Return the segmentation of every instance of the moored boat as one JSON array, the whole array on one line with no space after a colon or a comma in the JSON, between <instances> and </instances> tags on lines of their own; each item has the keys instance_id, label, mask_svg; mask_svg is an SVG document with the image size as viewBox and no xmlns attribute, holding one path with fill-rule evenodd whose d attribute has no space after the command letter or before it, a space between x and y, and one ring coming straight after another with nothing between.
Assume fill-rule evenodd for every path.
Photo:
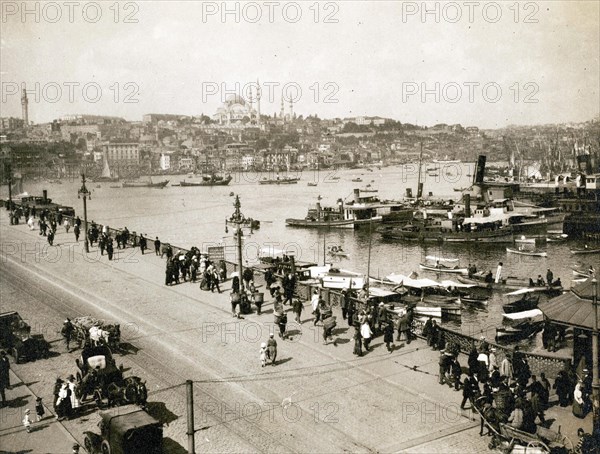
<instances>
[{"instance_id":1,"label":"moored boat","mask_svg":"<svg viewBox=\"0 0 600 454\"><path fill-rule=\"evenodd\" d=\"M169 180L163 180L163 181L155 183L151 181L149 182L136 182L132 181L128 182L123 182L122 185L123 188L140 188L144 187L153 188L161 188L161 189L167 186L169 182Z\"/></svg>"},{"instance_id":2,"label":"moored boat","mask_svg":"<svg viewBox=\"0 0 600 454\"><path fill-rule=\"evenodd\" d=\"M202 181L188 181L184 180L180 181L180 186L183 187L209 186L224 186L229 185L233 178L229 174L225 177L221 177L217 176L209 177L205 176Z\"/></svg>"},{"instance_id":3,"label":"moored boat","mask_svg":"<svg viewBox=\"0 0 600 454\"><path fill-rule=\"evenodd\" d=\"M503 315L503 327L497 328L496 331L496 341L501 342L513 342L531 337L541 330L543 326L543 314L541 310L537 309L533 309L531 310L518 312Z\"/></svg>"},{"instance_id":4,"label":"moored boat","mask_svg":"<svg viewBox=\"0 0 600 454\"><path fill-rule=\"evenodd\" d=\"M524 295L523 297L517 300L503 305L503 311L508 314L526 311L536 309L539 303L539 295L532 296Z\"/></svg>"},{"instance_id":5,"label":"moored boat","mask_svg":"<svg viewBox=\"0 0 600 454\"><path fill-rule=\"evenodd\" d=\"M439 273L450 273L467 274L468 272L467 268L462 268L457 266L451 267L446 266L440 263L432 265L424 263L420 263L419 267L422 269Z\"/></svg>"},{"instance_id":6,"label":"moored boat","mask_svg":"<svg viewBox=\"0 0 600 454\"><path fill-rule=\"evenodd\" d=\"M586 248L578 249L572 249L569 251L573 254L591 254L600 253L600 248L592 248L584 247Z\"/></svg>"},{"instance_id":7,"label":"moored boat","mask_svg":"<svg viewBox=\"0 0 600 454\"><path fill-rule=\"evenodd\" d=\"M286 184L297 184L300 180L300 178L288 177L280 177L278 176L274 179L270 179L266 178L266 177L258 181L261 185L273 184L277 185Z\"/></svg>"},{"instance_id":8,"label":"moored boat","mask_svg":"<svg viewBox=\"0 0 600 454\"><path fill-rule=\"evenodd\" d=\"M528 256L541 257L547 257L547 253L546 252L536 251L529 251L516 249L508 248L507 246L506 251L510 253Z\"/></svg>"}]
</instances>

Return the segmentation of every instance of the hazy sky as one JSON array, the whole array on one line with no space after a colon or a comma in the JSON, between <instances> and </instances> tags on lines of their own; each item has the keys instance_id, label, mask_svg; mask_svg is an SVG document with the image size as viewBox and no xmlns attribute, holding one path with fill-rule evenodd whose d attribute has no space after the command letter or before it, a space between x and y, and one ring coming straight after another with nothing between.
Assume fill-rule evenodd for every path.
<instances>
[{"instance_id":1,"label":"hazy sky","mask_svg":"<svg viewBox=\"0 0 600 454\"><path fill-rule=\"evenodd\" d=\"M75 2L73 8L64 3L28 2L29 13L23 15L22 2L2 1L1 44L2 116L21 116L20 94L13 94L23 82L28 87L30 120L41 123L69 114L83 113L121 116L129 120L141 120L144 113L213 114L226 94L259 78L262 88L261 113L279 113L283 85L288 84L287 96L297 99L293 108L298 114L336 117L378 115L416 124L456 123L491 128L514 124L531 124L589 120L599 114L600 3L596 1L506 2L396 2L392 1L294 2ZM223 18L225 8L232 11Z\"/></svg>"}]
</instances>

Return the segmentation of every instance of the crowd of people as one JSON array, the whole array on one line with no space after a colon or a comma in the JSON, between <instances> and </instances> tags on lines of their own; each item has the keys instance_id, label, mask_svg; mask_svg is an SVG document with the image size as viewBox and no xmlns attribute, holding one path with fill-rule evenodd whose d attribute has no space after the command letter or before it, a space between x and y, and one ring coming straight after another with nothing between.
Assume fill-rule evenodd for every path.
<instances>
[{"instance_id":1,"label":"crowd of people","mask_svg":"<svg viewBox=\"0 0 600 454\"><path fill-rule=\"evenodd\" d=\"M487 430L487 435L500 432L500 424L506 424L521 431L536 434L537 426L546 424L545 412L551 404L550 396L554 389L558 399L558 403L561 407L572 406L573 415L582 419L591 411L592 377L587 369L582 369L582 376L578 376L574 368L568 367L559 372L552 385L543 371L538 376L532 373L525 355L516 347L511 351L505 352L504 358L500 362L497 350L482 337L478 345L473 342L467 357L467 366L465 374L459 360L460 349L457 344L450 341L445 343L435 322L429 319L424 329L427 333L428 344L435 350L440 350L439 367L439 383L450 387L459 392L462 388L462 401L459 408L464 409L467 403L481 414L480 436ZM590 436L581 430L580 440ZM582 449L582 453L593 452ZM580 443L586 447L589 443Z\"/></svg>"}]
</instances>

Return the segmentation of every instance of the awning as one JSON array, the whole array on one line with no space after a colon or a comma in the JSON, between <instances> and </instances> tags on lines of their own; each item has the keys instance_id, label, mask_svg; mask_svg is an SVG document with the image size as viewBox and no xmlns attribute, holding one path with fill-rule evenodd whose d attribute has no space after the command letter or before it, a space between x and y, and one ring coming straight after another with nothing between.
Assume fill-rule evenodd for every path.
<instances>
[{"instance_id":1,"label":"awning","mask_svg":"<svg viewBox=\"0 0 600 454\"><path fill-rule=\"evenodd\" d=\"M561 324L585 329L592 330L594 326L594 309L592 299L592 284L590 278L584 282L576 286L569 292L552 299L552 300L539 304L539 308L549 320Z\"/></svg>"},{"instance_id":2,"label":"awning","mask_svg":"<svg viewBox=\"0 0 600 454\"><path fill-rule=\"evenodd\" d=\"M406 287L419 288L435 287L439 287L440 285L439 283L430 279L413 279L407 276L399 274L390 274L385 278L395 283L403 285Z\"/></svg>"}]
</instances>

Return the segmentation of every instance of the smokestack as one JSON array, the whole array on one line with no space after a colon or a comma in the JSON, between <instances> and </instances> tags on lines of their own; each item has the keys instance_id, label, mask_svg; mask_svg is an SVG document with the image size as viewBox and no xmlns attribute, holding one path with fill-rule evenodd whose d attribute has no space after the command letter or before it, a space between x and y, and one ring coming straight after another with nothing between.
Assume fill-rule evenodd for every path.
<instances>
[{"instance_id":1,"label":"smokestack","mask_svg":"<svg viewBox=\"0 0 600 454\"><path fill-rule=\"evenodd\" d=\"M43 199L44 203L46 203L48 199L47 196L47 190L43 190Z\"/></svg>"},{"instance_id":2,"label":"smokestack","mask_svg":"<svg viewBox=\"0 0 600 454\"><path fill-rule=\"evenodd\" d=\"M360 196L360 189L354 189L354 202L357 203L359 202Z\"/></svg>"},{"instance_id":3,"label":"smokestack","mask_svg":"<svg viewBox=\"0 0 600 454\"><path fill-rule=\"evenodd\" d=\"M343 214L343 201L340 197L337 201L337 204L339 208L339 213L342 214Z\"/></svg>"},{"instance_id":4,"label":"smokestack","mask_svg":"<svg viewBox=\"0 0 600 454\"><path fill-rule=\"evenodd\" d=\"M474 183L475 184L480 183L478 184L483 183L484 179L486 160L486 156L484 155L479 155L476 166L474 178L475 178Z\"/></svg>"},{"instance_id":5,"label":"smokestack","mask_svg":"<svg viewBox=\"0 0 600 454\"><path fill-rule=\"evenodd\" d=\"M318 219L320 219L321 215L321 206L320 202L318 202L316 203L317 215Z\"/></svg>"},{"instance_id":6,"label":"smokestack","mask_svg":"<svg viewBox=\"0 0 600 454\"><path fill-rule=\"evenodd\" d=\"M413 194L412 196L412 189L407 187L406 190L406 197L408 198L412 198Z\"/></svg>"},{"instance_id":7,"label":"smokestack","mask_svg":"<svg viewBox=\"0 0 600 454\"><path fill-rule=\"evenodd\" d=\"M24 122L24 127L27 128L29 124L28 115L28 100L27 95L26 88L23 88L22 91L21 103L22 105L22 118Z\"/></svg>"},{"instance_id":8,"label":"smokestack","mask_svg":"<svg viewBox=\"0 0 600 454\"><path fill-rule=\"evenodd\" d=\"M471 217L471 198L470 194L466 194L464 195L465 213L465 217Z\"/></svg>"},{"instance_id":9,"label":"smokestack","mask_svg":"<svg viewBox=\"0 0 600 454\"><path fill-rule=\"evenodd\" d=\"M417 198L421 198L423 194L423 183L418 183L417 194Z\"/></svg>"}]
</instances>

